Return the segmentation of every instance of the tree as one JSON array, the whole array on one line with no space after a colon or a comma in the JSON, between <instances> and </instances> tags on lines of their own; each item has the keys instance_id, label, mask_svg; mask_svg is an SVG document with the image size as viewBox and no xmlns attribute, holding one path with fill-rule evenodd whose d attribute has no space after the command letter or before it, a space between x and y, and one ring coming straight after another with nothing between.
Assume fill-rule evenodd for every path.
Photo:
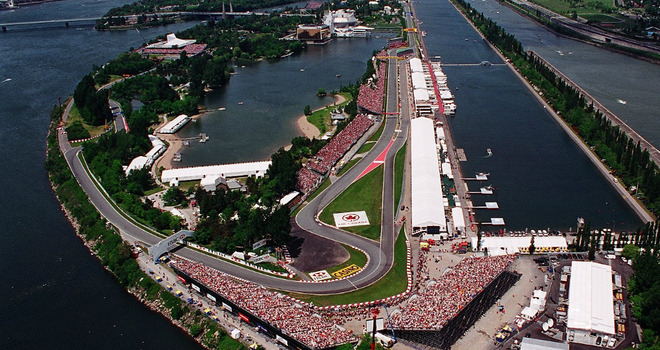
<instances>
[{"instance_id":1,"label":"tree","mask_svg":"<svg viewBox=\"0 0 660 350\"><path fill-rule=\"evenodd\" d=\"M171 187L163 194L162 198L165 204L165 205L170 206L181 204L186 198L184 192L177 187Z\"/></svg>"},{"instance_id":2,"label":"tree","mask_svg":"<svg viewBox=\"0 0 660 350\"><path fill-rule=\"evenodd\" d=\"M626 244L623 248L621 255L627 259L634 259L638 257L639 256L640 248L634 245L630 244Z\"/></svg>"},{"instance_id":3,"label":"tree","mask_svg":"<svg viewBox=\"0 0 660 350\"><path fill-rule=\"evenodd\" d=\"M317 93L317 96L321 97L325 97L327 94L326 90L322 88L320 88Z\"/></svg>"},{"instance_id":4,"label":"tree","mask_svg":"<svg viewBox=\"0 0 660 350\"><path fill-rule=\"evenodd\" d=\"M311 106L310 105L306 105L304 108L304 113L307 117L308 116L312 114Z\"/></svg>"}]
</instances>

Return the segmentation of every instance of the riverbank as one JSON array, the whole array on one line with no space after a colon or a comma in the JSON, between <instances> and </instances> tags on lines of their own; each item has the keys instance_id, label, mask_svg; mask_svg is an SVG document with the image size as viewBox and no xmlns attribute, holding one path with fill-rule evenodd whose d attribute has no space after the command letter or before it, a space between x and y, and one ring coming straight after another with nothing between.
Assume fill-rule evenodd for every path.
<instances>
[{"instance_id":1,"label":"riverbank","mask_svg":"<svg viewBox=\"0 0 660 350\"><path fill-rule=\"evenodd\" d=\"M296 124L302 136L312 139L321 136L321 131L314 125L308 121L308 115L303 114L298 117ZM312 113L322 110L331 106L339 105L343 103L347 100L343 95L339 94L333 94L334 101L332 105L327 105L323 107L313 110Z\"/></svg>"},{"instance_id":2,"label":"riverbank","mask_svg":"<svg viewBox=\"0 0 660 350\"><path fill-rule=\"evenodd\" d=\"M497 47L493 45L464 13L454 1L450 2L480 36L495 52L538 101L554 120L578 146L597 169L621 196L624 200L641 220L645 223L655 220L649 213L647 209L631 195L620 181L614 176L610 172L609 168L601 162L599 157L595 154L575 132L557 113L548 103L548 102L530 83L520 72L515 66Z\"/></svg>"}]
</instances>

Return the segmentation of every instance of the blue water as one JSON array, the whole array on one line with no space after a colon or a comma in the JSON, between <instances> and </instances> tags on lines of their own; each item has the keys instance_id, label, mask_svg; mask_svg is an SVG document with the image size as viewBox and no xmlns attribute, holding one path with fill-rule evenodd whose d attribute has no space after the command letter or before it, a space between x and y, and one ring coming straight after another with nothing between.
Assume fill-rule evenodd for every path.
<instances>
[{"instance_id":1,"label":"blue water","mask_svg":"<svg viewBox=\"0 0 660 350\"><path fill-rule=\"evenodd\" d=\"M582 152L569 138L516 76L504 65L488 66L448 66L444 68L458 107L457 114L449 120L457 148L465 148L468 161L462 164L464 175L470 177L479 172L490 173L488 184L495 186L495 196L474 196L476 206L488 200L498 202L500 210L476 210L477 220L489 222L492 217L504 217L507 229L517 230L532 229L575 229L577 217L583 217L592 223L592 227L607 227L621 229L634 229L640 224L639 220ZM428 33L425 39L430 57L440 56L443 63L454 64L483 62L502 63L500 59L447 0L421 0L415 2L422 29ZM493 157L482 158L488 148L492 149ZM477 190L480 184L470 183L471 190Z\"/></svg>"}]
</instances>

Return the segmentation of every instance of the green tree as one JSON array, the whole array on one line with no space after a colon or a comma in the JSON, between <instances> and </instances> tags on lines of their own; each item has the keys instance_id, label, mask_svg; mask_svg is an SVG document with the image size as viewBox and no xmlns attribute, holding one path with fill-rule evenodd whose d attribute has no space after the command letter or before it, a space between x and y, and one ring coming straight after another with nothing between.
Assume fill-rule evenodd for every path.
<instances>
[{"instance_id":1,"label":"green tree","mask_svg":"<svg viewBox=\"0 0 660 350\"><path fill-rule=\"evenodd\" d=\"M311 106L310 105L306 105L304 108L304 114L308 116L312 114Z\"/></svg>"},{"instance_id":2,"label":"green tree","mask_svg":"<svg viewBox=\"0 0 660 350\"><path fill-rule=\"evenodd\" d=\"M627 259L635 259L639 256L640 250L640 248L635 245L631 244L626 244L623 248L621 255Z\"/></svg>"}]
</instances>

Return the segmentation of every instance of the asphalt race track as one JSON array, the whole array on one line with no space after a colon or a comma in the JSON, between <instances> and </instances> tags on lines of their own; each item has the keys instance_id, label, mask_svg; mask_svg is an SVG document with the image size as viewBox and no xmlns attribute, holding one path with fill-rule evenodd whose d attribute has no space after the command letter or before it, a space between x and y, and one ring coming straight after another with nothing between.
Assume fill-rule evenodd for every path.
<instances>
[{"instance_id":1,"label":"asphalt race track","mask_svg":"<svg viewBox=\"0 0 660 350\"><path fill-rule=\"evenodd\" d=\"M407 97L407 75L398 77L397 70L398 59L389 59L386 112L399 112L398 87L397 80L401 79L401 86L405 92L402 97L406 102L401 102L401 132L396 133L398 119L397 115L385 114L385 126L381 136L371 152L300 211L296 218L297 224L303 229L325 238L361 249L368 255L368 262L362 271L346 279L319 283L300 282L259 273L207 255L186 247L177 251L178 255L204 264L234 276L261 284L266 287L287 291L314 294L334 294L359 289L370 285L377 281L387 273L393 264L394 246L396 235L394 224L394 157L406 140L409 126L409 115ZM316 219L318 213L353 182L357 177L387 146L393 137L397 137L385 159L381 240L378 242L322 224ZM160 238L136 225L118 212L101 193L86 171L77 155L81 148L70 148L63 129L58 129L58 136L61 149L75 177L97 210L124 235L151 245L159 242ZM405 60L401 66L405 72Z\"/></svg>"}]
</instances>

